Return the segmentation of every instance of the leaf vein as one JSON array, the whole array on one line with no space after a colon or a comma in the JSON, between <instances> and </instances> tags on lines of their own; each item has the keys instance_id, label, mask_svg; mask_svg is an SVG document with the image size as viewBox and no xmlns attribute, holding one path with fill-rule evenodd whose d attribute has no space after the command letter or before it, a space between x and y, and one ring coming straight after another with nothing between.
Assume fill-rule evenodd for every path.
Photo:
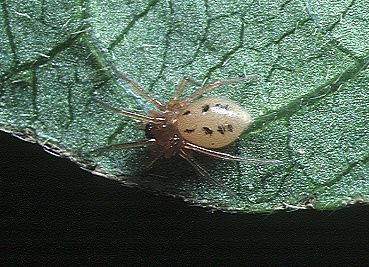
<instances>
[{"instance_id":1,"label":"leaf vein","mask_svg":"<svg viewBox=\"0 0 369 267\"><path fill-rule=\"evenodd\" d=\"M125 37L128 33L140 19L147 15L159 1L160 0L154 0L150 1L146 8L140 13L133 16L133 18L123 30L111 43L108 47L108 50L111 50L115 48Z\"/></svg>"},{"instance_id":2,"label":"leaf vein","mask_svg":"<svg viewBox=\"0 0 369 267\"><path fill-rule=\"evenodd\" d=\"M14 65L17 65L19 62L16 51L16 45L14 40L14 36L11 27L9 17L9 12L7 6L7 2L5 1L4 0L1 4L4 15L3 20L4 18L5 30L6 34L9 42L10 48L12 52L13 62Z\"/></svg>"},{"instance_id":3,"label":"leaf vein","mask_svg":"<svg viewBox=\"0 0 369 267\"><path fill-rule=\"evenodd\" d=\"M253 131L259 130L265 128L268 124L280 119L290 117L302 109L309 106L315 105L321 101L325 98L333 94L342 89L343 85L360 73L369 63L369 55L366 56L350 67L344 72L331 79L321 86L320 86L308 93L291 101L277 110L272 110L267 114L260 119L256 118L254 124L244 133L246 134Z\"/></svg>"}]
</instances>

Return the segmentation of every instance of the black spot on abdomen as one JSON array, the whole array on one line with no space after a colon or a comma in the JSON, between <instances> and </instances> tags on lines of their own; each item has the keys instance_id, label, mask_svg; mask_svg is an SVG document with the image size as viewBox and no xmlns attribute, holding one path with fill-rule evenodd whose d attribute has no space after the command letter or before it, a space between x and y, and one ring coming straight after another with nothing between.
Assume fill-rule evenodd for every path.
<instances>
[{"instance_id":1,"label":"black spot on abdomen","mask_svg":"<svg viewBox=\"0 0 369 267\"><path fill-rule=\"evenodd\" d=\"M225 104L217 103L219 104L215 104L215 107L221 108L222 109L229 110L229 105L228 104L224 105Z\"/></svg>"},{"instance_id":2,"label":"black spot on abdomen","mask_svg":"<svg viewBox=\"0 0 369 267\"><path fill-rule=\"evenodd\" d=\"M218 127L217 131L223 135L225 134L226 130L224 126L222 125L218 126Z\"/></svg>"},{"instance_id":3,"label":"black spot on abdomen","mask_svg":"<svg viewBox=\"0 0 369 267\"><path fill-rule=\"evenodd\" d=\"M185 129L184 132L189 134L194 132L196 130L194 129Z\"/></svg>"},{"instance_id":4,"label":"black spot on abdomen","mask_svg":"<svg viewBox=\"0 0 369 267\"><path fill-rule=\"evenodd\" d=\"M188 110L188 111L185 112L181 115L188 115L192 112Z\"/></svg>"},{"instance_id":5,"label":"black spot on abdomen","mask_svg":"<svg viewBox=\"0 0 369 267\"><path fill-rule=\"evenodd\" d=\"M229 124L224 124L226 125L218 125L217 130L217 131L223 135L228 131L229 132L233 132L233 126Z\"/></svg>"},{"instance_id":6,"label":"black spot on abdomen","mask_svg":"<svg viewBox=\"0 0 369 267\"><path fill-rule=\"evenodd\" d=\"M203 113L208 111L210 107L209 105L205 105L203 106L202 107L202 111Z\"/></svg>"},{"instance_id":7,"label":"black spot on abdomen","mask_svg":"<svg viewBox=\"0 0 369 267\"><path fill-rule=\"evenodd\" d=\"M205 135L212 135L213 134L213 130L210 128L208 127L204 127L202 128L205 133Z\"/></svg>"}]
</instances>

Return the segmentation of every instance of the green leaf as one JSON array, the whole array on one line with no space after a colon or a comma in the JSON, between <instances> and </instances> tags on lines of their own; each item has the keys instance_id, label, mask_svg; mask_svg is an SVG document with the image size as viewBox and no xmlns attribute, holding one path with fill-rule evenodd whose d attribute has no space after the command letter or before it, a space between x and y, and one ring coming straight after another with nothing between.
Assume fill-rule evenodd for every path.
<instances>
[{"instance_id":1,"label":"green leaf","mask_svg":"<svg viewBox=\"0 0 369 267\"><path fill-rule=\"evenodd\" d=\"M67 157L94 173L154 192L180 197L191 203L231 211L264 212L282 209L299 208L335 209L355 202L369 202L369 68L369 18L367 14L369 1L229 1L110 1L106 0L78 1L2 1L0 27L0 128L41 144L47 149ZM225 187L219 186L197 175L191 167L179 158L163 159L148 171L142 167L150 154L143 149L91 153L97 147L141 139L144 135L135 122L104 109L92 100L93 94L117 108L146 112L153 107L132 92L124 81L120 81L110 72L113 64L157 98L167 100L183 74L205 82L254 74L261 76L259 83L224 86L209 94L225 96L236 101L248 110L255 120L253 126L232 145L222 150L228 153L258 159L278 159L284 162L283 166L249 164L225 161L194 155L201 165ZM193 92L194 88L190 87L186 93ZM237 198L228 191L237 192Z\"/></svg>"}]
</instances>

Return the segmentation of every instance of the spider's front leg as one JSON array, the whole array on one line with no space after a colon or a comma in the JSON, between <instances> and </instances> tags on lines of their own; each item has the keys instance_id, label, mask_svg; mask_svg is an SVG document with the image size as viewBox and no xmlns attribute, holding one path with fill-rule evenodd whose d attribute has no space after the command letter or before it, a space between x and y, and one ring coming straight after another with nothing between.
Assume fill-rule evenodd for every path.
<instances>
[{"instance_id":1,"label":"spider's front leg","mask_svg":"<svg viewBox=\"0 0 369 267\"><path fill-rule=\"evenodd\" d=\"M204 94L209 92L218 87L222 85L235 83L242 82L251 82L259 80L259 76L255 75L249 75L243 77L231 79L217 80L201 88L186 98L185 101L190 102Z\"/></svg>"},{"instance_id":2,"label":"spider's front leg","mask_svg":"<svg viewBox=\"0 0 369 267\"><path fill-rule=\"evenodd\" d=\"M157 109L161 110L165 110L165 105L155 98L151 97L146 91L135 82L127 77L125 74L118 70L118 68L114 65L112 65L112 69L116 75L118 77L123 80L127 82L127 83L133 91L145 99L150 103L154 105Z\"/></svg>"},{"instance_id":3,"label":"spider's front leg","mask_svg":"<svg viewBox=\"0 0 369 267\"><path fill-rule=\"evenodd\" d=\"M176 87L173 95L170 101L177 101L182 94L186 86L190 83L191 83L196 86L201 87L202 85L203 84L199 82L188 76L184 76L180 81Z\"/></svg>"}]
</instances>

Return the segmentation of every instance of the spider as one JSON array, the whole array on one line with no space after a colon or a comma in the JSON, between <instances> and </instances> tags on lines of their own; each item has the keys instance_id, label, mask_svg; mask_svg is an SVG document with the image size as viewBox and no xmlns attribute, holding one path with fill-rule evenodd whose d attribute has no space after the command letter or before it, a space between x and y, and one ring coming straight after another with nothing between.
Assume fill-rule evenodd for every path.
<instances>
[{"instance_id":1,"label":"spider","mask_svg":"<svg viewBox=\"0 0 369 267\"><path fill-rule=\"evenodd\" d=\"M266 164L281 164L282 162L278 160L253 159L235 156L212 149L224 147L236 140L241 134L252 122L250 115L238 104L224 97L214 96L201 97L202 95L211 91L221 85L239 82L256 80L257 76L252 75L234 79L218 80L204 86L187 76L183 77L175 88L174 93L166 105L155 98L151 97L144 89L113 66L112 69L117 76L127 82L133 91L152 104L156 109L150 111L145 115L122 109L118 109L93 96L93 100L106 109L118 114L138 121L141 127L145 132L145 138L134 142L114 144L94 149L94 151L103 151L147 147L155 155L146 167L150 168L159 158L168 158L179 156L189 163L199 174L219 186L224 187L219 181L211 176L195 159L190 153L194 151L212 157L225 160ZM183 99L180 98L185 88L190 83L201 88Z\"/></svg>"}]
</instances>

